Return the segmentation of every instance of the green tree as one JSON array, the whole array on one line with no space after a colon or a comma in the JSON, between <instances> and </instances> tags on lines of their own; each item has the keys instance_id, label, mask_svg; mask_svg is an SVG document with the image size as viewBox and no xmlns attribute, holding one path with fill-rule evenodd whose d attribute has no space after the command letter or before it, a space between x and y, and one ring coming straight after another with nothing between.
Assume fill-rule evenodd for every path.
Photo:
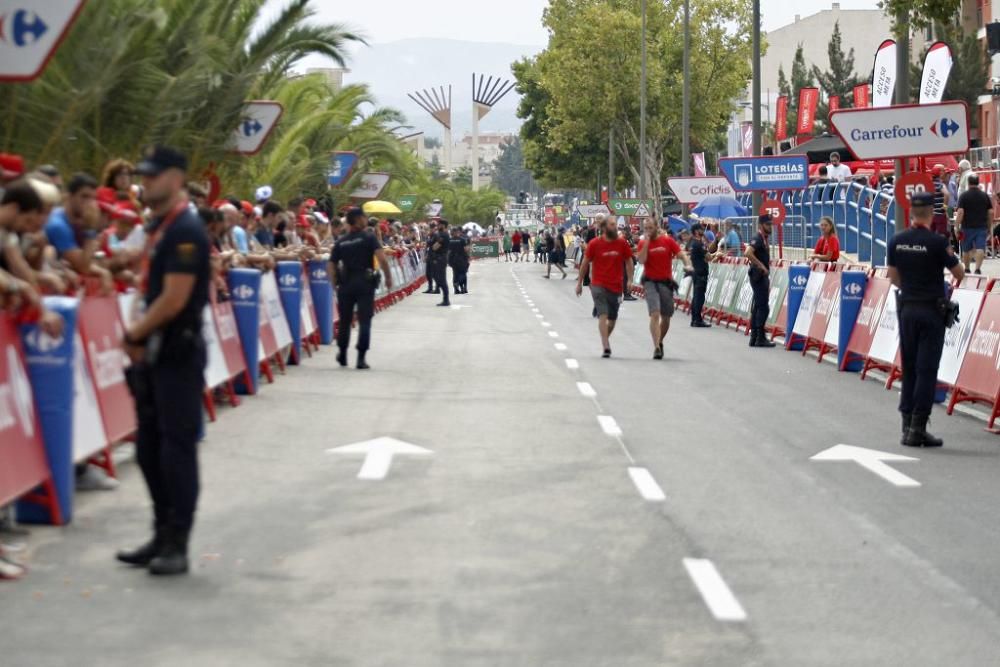
<instances>
[{"instance_id":1,"label":"green tree","mask_svg":"<svg viewBox=\"0 0 1000 667\"><path fill-rule=\"evenodd\" d=\"M952 22L961 7L961 0L880 0L879 7L893 20L893 28L897 39L905 35L900 35L901 25L899 21L900 17L906 17L910 29L918 29L927 27L933 23L945 23Z\"/></svg>"},{"instance_id":2,"label":"green tree","mask_svg":"<svg viewBox=\"0 0 1000 667\"><path fill-rule=\"evenodd\" d=\"M458 186L471 187L472 183L472 168L466 164L455 168L451 181Z\"/></svg>"},{"instance_id":3,"label":"green tree","mask_svg":"<svg viewBox=\"0 0 1000 667\"><path fill-rule=\"evenodd\" d=\"M538 189L530 171L525 165L522 143L518 136L501 144L499 157L494 166L494 173L493 186L511 196L515 196L520 192L532 192Z\"/></svg>"},{"instance_id":4,"label":"green tree","mask_svg":"<svg viewBox=\"0 0 1000 667\"><path fill-rule=\"evenodd\" d=\"M855 66L854 48L845 54L843 50L841 30L836 22L828 47L828 67L825 71L816 66L812 66L812 73L826 97L839 96L841 101L841 108L850 107L853 100L852 94L855 86L861 83L861 79L856 75ZM816 115L817 124L821 131L825 131L829 115L829 105L827 100L821 100Z\"/></svg>"}]
</instances>

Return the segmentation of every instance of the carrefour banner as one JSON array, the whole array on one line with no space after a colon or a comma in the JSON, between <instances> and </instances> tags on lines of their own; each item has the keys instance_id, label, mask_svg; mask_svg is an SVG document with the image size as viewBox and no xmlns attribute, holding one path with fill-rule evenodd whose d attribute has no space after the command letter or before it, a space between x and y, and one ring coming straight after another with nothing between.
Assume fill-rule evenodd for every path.
<instances>
[{"instance_id":1,"label":"carrefour banner","mask_svg":"<svg viewBox=\"0 0 1000 667\"><path fill-rule=\"evenodd\" d=\"M953 59L950 47L945 43L940 41L933 44L928 51L924 60L919 99L919 104L937 103L942 101L945 89L953 63Z\"/></svg>"},{"instance_id":2,"label":"carrefour banner","mask_svg":"<svg viewBox=\"0 0 1000 667\"><path fill-rule=\"evenodd\" d=\"M333 319L333 291L329 276L328 261L317 259L308 262L308 274L310 290L318 322L321 341L325 346L332 343L334 334Z\"/></svg>"},{"instance_id":3,"label":"carrefour banner","mask_svg":"<svg viewBox=\"0 0 1000 667\"><path fill-rule=\"evenodd\" d=\"M241 377L237 382L237 389L242 393L256 394L258 388L260 371L260 334L261 272L255 269L231 269L228 275L229 286L234 314L246 362L250 386L247 386Z\"/></svg>"},{"instance_id":4,"label":"carrefour banner","mask_svg":"<svg viewBox=\"0 0 1000 667\"><path fill-rule=\"evenodd\" d=\"M876 53L873 73L872 86L873 101L872 106L878 108L891 106L895 90L896 74L896 41L888 39L882 42Z\"/></svg>"},{"instance_id":5,"label":"carrefour banner","mask_svg":"<svg viewBox=\"0 0 1000 667\"><path fill-rule=\"evenodd\" d=\"M302 266L299 262L287 261L277 262L276 273L280 298L292 337L293 352L289 359L290 363L297 363L301 359L302 349L302 337L300 333L302 329L301 305L302 301Z\"/></svg>"}]
</instances>

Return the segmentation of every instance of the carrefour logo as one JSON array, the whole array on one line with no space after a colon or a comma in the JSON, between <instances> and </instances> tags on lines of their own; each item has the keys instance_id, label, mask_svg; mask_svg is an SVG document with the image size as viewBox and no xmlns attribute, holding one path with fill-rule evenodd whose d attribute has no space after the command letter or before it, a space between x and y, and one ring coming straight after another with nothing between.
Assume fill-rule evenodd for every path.
<instances>
[{"instance_id":1,"label":"carrefour logo","mask_svg":"<svg viewBox=\"0 0 1000 667\"><path fill-rule=\"evenodd\" d=\"M860 294L862 290L861 286L858 283L852 282L845 285L845 292L852 296L856 296Z\"/></svg>"},{"instance_id":2,"label":"carrefour logo","mask_svg":"<svg viewBox=\"0 0 1000 667\"><path fill-rule=\"evenodd\" d=\"M0 15L0 42L10 42L19 48L29 46L37 42L48 32L49 28L35 12L27 9L21 9L5 15Z\"/></svg>"},{"instance_id":3,"label":"carrefour logo","mask_svg":"<svg viewBox=\"0 0 1000 667\"><path fill-rule=\"evenodd\" d=\"M325 269L315 269L311 274L312 278L316 280L325 280L329 277Z\"/></svg>"},{"instance_id":4,"label":"carrefour logo","mask_svg":"<svg viewBox=\"0 0 1000 667\"><path fill-rule=\"evenodd\" d=\"M286 273L278 280L282 286L291 287L296 286L298 282L297 278L294 275Z\"/></svg>"},{"instance_id":5,"label":"carrefour logo","mask_svg":"<svg viewBox=\"0 0 1000 667\"><path fill-rule=\"evenodd\" d=\"M949 118L942 118L931 125L930 129L935 135L939 135L943 138L947 138L955 134L959 131L961 126L955 121Z\"/></svg>"},{"instance_id":6,"label":"carrefour logo","mask_svg":"<svg viewBox=\"0 0 1000 667\"><path fill-rule=\"evenodd\" d=\"M59 348L63 345L65 339L61 336L55 337L50 336L39 328L34 328L24 336L24 341L30 352L37 352L43 354L48 354Z\"/></svg>"},{"instance_id":7,"label":"carrefour logo","mask_svg":"<svg viewBox=\"0 0 1000 667\"><path fill-rule=\"evenodd\" d=\"M244 284L245 285L240 285L233 290L233 293L238 299L246 301L252 299L255 295L255 290L249 286Z\"/></svg>"},{"instance_id":8,"label":"carrefour logo","mask_svg":"<svg viewBox=\"0 0 1000 667\"><path fill-rule=\"evenodd\" d=\"M808 280L805 276L801 275L797 275L792 279L792 283L798 287L801 287L807 284Z\"/></svg>"}]
</instances>

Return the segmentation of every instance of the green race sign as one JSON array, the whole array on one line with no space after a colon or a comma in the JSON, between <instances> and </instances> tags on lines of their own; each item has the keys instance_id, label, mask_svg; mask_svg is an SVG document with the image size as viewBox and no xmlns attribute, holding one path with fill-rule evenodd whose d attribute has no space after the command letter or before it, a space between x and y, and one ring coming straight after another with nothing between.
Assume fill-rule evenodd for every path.
<instances>
[{"instance_id":1,"label":"green race sign","mask_svg":"<svg viewBox=\"0 0 1000 667\"><path fill-rule=\"evenodd\" d=\"M410 212L416 207L417 195L403 195L399 197L398 205L401 211L406 212Z\"/></svg>"},{"instance_id":2,"label":"green race sign","mask_svg":"<svg viewBox=\"0 0 1000 667\"><path fill-rule=\"evenodd\" d=\"M609 206L613 214L619 216L630 216L634 215L639 206L644 201L640 199L610 199ZM646 199L645 202L649 211L653 211L653 199Z\"/></svg>"},{"instance_id":3,"label":"green race sign","mask_svg":"<svg viewBox=\"0 0 1000 667\"><path fill-rule=\"evenodd\" d=\"M469 247L470 253L470 257L474 259L479 258L495 258L499 257L500 251L500 242L497 240L488 241L480 240L473 240Z\"/></svg>"}]
</instances>

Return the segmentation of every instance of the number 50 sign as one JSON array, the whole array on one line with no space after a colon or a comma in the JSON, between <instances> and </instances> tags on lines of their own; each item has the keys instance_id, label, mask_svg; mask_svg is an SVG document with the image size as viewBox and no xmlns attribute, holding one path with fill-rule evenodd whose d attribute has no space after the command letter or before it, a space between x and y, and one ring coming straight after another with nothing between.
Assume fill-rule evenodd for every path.
<instances>
[{"instance_id":1,"label":"number 50 sign","mask_svg":"<svg viewBox=\"0 0 1000 667\"><path fill-rule=\"evenodd\" d=\"M919 193L934 191L934 183L931 175L924 172L911 172L901 176L894 188L897 211L897 216L902 215L905 221L905 227L910 227L910 212L912 196Z\"/></svg>"}]
</instances>

